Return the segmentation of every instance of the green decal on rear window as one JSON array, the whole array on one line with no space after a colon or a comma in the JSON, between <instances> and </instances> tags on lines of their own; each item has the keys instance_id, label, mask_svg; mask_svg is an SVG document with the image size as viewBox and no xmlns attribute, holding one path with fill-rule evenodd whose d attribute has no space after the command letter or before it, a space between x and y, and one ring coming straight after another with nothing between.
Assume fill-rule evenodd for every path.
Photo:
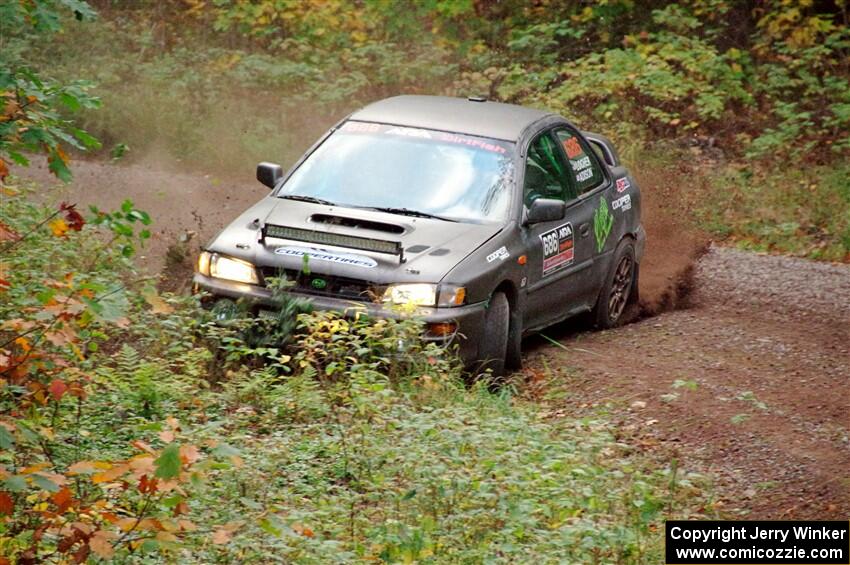
<instances>
[{"instance_id":1,"label":"green decal on rear window","mask_svg":"<svg viewBox=\"0 0 850 565\"><path fill-rule=\"evenodd\" d=\"M594 214L594 231L597 247L597 252L601 253L604 248L605 244L613 226L614 221L614 217L610 214L608 204L605 198L600 198L599 204Z\"/></svg>"}]
</instances>

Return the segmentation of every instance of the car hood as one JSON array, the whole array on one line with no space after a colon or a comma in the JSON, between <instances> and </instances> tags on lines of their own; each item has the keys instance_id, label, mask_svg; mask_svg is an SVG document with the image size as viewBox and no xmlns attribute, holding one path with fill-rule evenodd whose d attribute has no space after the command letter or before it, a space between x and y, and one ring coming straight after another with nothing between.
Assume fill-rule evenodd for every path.
<instances>
[{"instance_id":1,"label":"car hood","mask_svg":"<svg viewBox=\"0 0 850 565\"><path fill-rule=\"evenodd\" d=\"M370 210L322 205L281 199L269 196L250 208L216 236L208 246L209 250L247 260L261 268L303 269L306 253L310 272L363 280L379 284L398 282L440 282L450 270L471 253L502 230L502 224L475 224L405 216ZM359 249L348 246L368 245L375 240L398 243L403 250L402 256ZM272 236L276 226L310 231L299 234L305 241ZM270 234L263 237L264 230Z\"/></svg>"}]
</instances>

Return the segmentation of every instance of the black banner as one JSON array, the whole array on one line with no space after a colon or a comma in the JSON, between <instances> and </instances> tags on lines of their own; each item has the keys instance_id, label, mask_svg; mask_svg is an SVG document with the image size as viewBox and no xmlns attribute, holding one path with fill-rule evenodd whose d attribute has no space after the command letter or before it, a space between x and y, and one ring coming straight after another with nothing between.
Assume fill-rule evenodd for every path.
<instances>
[{"instance_id":1,"label":"black banner","mask_svg":"<svg viewBox=\"0 0 850 565\"><path fill-rule=\"evenodd\" d=\"M667 565L701 565L705 564L756 565L792 564L805 565L850 565L850 522L844 521L671 521L665 523L665 556Z\"/></svg>"}]
</instances>

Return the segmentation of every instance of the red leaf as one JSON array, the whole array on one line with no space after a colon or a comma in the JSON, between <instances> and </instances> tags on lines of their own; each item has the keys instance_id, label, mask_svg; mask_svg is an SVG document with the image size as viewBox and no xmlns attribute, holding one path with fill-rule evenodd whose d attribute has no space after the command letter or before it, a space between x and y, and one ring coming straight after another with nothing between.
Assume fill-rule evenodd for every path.
<instances>
[{"instance_id":1,"label":"red leaf","mask_svg":"<svg viewBox=\"0 0 850 565\"><path fill-rule=\"evenodd\" d=\"M65 220L69 229L76 231L80 231L85 224L85 221L83 217L76 209L76 204L69 204L63 201L60 205L60 210L65 213Z\"/></svg>"},{"instance_id":2,"label":"red leaf","mask_svg":"<svg viewBox=\"0 0 850 565\"><path fill-rule=\"evenodd\" d=\"M4 291L11 287L11 283L4 279L0 278L0 292Z\"/></svg>"},{"instance_id":3,"label":"red leaf","mask_svg":"<svg viewBox=\"0 0 850 565\"><path fill-rule=\"evenodd\" d=\"M73 499L71 491L67 487L63 487L61 490L56 493L51 497L53 502L57 505L57 513L61 514L65 512L72 504Z\"/></svg>"},{"instance_id":4,"label":"red leaf","mask_svg":"<svg viewBox=\"0 0 850 565\"><path fill-rule=\"evenodd\" d=\"M150 492L154 492L157 490L157 486L158 480L155 478L150 478L145 473L141 478L137 487L139 491L144 494Z\"/></svg>"},{"instance_id":5,"label":"red leaf","mask_svg":"<svg viewBox=\"0 0 850 565\"><path fill-rule=\"evenodd\" d=\"M76 563L82 563L86 561L90 553L90 549L88 544L84 544L73 554L73 558Z\"/></svg>"},{"instance_id":6,"label":"red leaf","mask_svg":"<svg viewBox=\"0 0 850 565\"><path fill-rule=\"evenodd\" d=\"M51 383L49 388L50 392L54 399L54 400L59 401L68 389L67 385L62 381L58 379L54 379Z\"/></svg>"},{"instance_id":7,"label":"red leaf","mask_svg":"<svg viewBox=\"0 0 850 565\"><path fill-rule=\"evenodd\" d=\"M14 508L14 501L8 493L0 491L0 515L12 515Z\"/></svg>"}]
</instances>

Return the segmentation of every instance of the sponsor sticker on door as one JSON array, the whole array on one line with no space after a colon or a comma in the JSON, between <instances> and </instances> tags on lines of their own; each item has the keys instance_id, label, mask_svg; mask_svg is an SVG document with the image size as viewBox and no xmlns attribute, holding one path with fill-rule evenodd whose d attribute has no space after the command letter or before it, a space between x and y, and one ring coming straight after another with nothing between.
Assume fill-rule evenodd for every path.
<instances>
[{"instance_id":1,"label":"sponsor sticker on door","mask_svg":"<svg viewBox=\"0 0 850 565\"><path fill-rule=\"evenodd\" d=\"M543 250L543 258L542 275L547 276L561 269L570 265L574 262L574 235L573 228L571 223L566 223L552 230L550 230L540 235L541 242Z\"/></svg>"},{"instance_id":2,"label":"sponsor sticker on door","mask_svg":"<svg viewBox=\"0 0 850 565\"><path fill-rule=\"evenodd\" d=\"M624 212L631 209L631 195L627 194L612 201L612 209L616 210L620 210Z\"/></svg>"}]
</instances>

